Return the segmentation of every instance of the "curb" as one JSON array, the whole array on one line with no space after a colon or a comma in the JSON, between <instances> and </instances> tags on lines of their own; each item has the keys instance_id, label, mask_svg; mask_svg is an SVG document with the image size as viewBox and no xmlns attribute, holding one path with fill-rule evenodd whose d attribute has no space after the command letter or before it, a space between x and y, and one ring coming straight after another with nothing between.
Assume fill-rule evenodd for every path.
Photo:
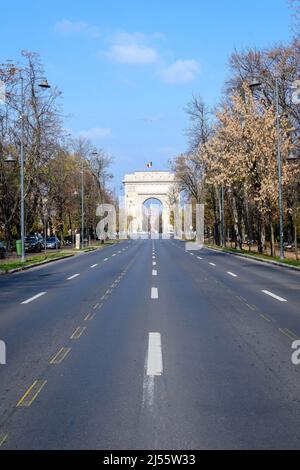
<instances>
[{"instance_id":1,"label":"curb","mask_svg":"<svg viewBox=\"0 0 300 470\"><path fill-rule=\"evenodd\" d=\"M247 259L251 261L262 263L266 265L272 265L281 267L300 272L300 267L290 265L276 261L272 260L268 260L257 258L247 254L239 253L224 251L221 249L210 247L203 245L206 249L229 255L239 256L239 257Z\"/></svg>"},{"instance_id":2,"label":"curb","mask_svg":"<svg viewBox=\"0 0 300 470\"><path fill-rule=\"evenodd\" d=\"M7 271L0 270L0 276L2 275L15 273L31 269L32 268L40 266L54 262L70 258L75 256L87 254L91 253L97 250L106 248L112 245L113 244L108 244L106 247L104 243L104 246L98 247L93 247L89 250L76 253L69 254L65 256L58 257L53 259L45 260L38 263L36 263L11 269Z\"/></svg>"},{"instance_id":3,"label":"curb","mask_svg":"<svg viewBox=\"0 0 300 470\"><path fill-rule=\"evenodd\" d=\"M69 258L75 256L75 254L70 254L68 255L59 257L52 259L42 261L38 263L26 265L27 266L23 266L16 268L11 269L7 271L0 270L0 275L10 274L27 270L32 268L51 263L57 261Z\"/></svg>"}]
</instances>

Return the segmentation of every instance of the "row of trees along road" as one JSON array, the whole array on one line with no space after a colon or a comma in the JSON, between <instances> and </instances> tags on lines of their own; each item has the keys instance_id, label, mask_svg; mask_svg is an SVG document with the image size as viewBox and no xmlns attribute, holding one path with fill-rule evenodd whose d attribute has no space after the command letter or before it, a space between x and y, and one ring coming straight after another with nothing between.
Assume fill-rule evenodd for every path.
<instances>
[{"instance_id":1,"label":"row of trees along road","mask_svg":"<svg viewBox=\"0 0 300 470\"><path fill-rule=\"evenodd\" d=\"M58 89L52 86L49 90L43 90L38 86L40 77L45 75L39 56L35 53L22 51L22 65L9 62L0 65L0 80L5 83L6 95L5 102L0 105L0 239L5 239L9 249L13 241L20 236L20 161L21 129L23 120L24 164L25 224L25 233L42 232L44 220L47 220L48 230L63 240L80 230L81 205L80 198L82 169L84 173L84 190L85 236L94 236L96 224L96 206L102 202L111 202L114 196L107 188L107 183L112 177L108 170L112 160L102 149L95 149L90 141L80 138L73 138L65 133L62 121L61 94ZM22 75L24 85L23 116L20 92L20 79Z\"/></svg>"},{"instance_id":2,"label":"row of trees along road","mask_svg":"<svg viewBox=\"0 0 300 470\"><path fill-rule=\"evenodd\" d=\"M294 100L295 93L294 84L300 89L300 34L296 34L290 44L276 46L263 50L250 49L242 52L233 52L229 62L230 75L224 89L223 99L217 109L209 110L200 96L194 96L186 109L190 118L191 125L187 132L189 139L189 150L173 159L170 164L177 176L180 188L191 202L206 203L205 224L215 243L219 245L229 240L234 241L236 247L242 248L244 242L256 244L261 254L269 243L271 254L275 255L275 241L279 239L278 182L277 152L278 136L276 125L275 94L277 79L280 111L280 141L282 164L282 176L284 223L284 238L287 243L295 245L297 254L297 244L300 228L300 159L294 157L300 157L300 108L299 99ZM295 0L293 4L295 8L295 13L300 15L300 0ZM262 85L254 89L249 85L258 78ZM224 206L226 230L222 231L222 216Z\"/></svg>"}]
</instances>

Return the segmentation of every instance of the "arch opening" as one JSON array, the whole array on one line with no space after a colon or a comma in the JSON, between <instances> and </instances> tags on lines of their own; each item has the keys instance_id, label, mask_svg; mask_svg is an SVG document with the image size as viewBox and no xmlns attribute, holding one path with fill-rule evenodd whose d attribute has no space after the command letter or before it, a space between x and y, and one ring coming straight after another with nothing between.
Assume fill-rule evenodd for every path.
<instances>
[{"instance_id":1,"label":"arch opening","mask_svg":"<svg viewBox=\"0 0 300 470\"><path fill-rule=\"evenodd\" d=\"M158 235L162 234L163 230L163 205L160 199L153 197L151 197L146 199L143 203L142 210L142 232L143 232L149 235Z\"/></svg>"}]
</instances>

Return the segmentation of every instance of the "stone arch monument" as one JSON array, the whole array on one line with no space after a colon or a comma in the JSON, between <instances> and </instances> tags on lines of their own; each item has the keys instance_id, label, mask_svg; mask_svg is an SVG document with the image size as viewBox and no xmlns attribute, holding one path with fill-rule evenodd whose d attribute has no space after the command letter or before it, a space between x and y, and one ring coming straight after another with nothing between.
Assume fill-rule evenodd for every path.
<instances>
[{"instance_id":1,"label":"stone arch monument","mask_svg":"<svg viewBox=\"0 0 300 470\"><path fill-rule=\"evenodd\" d=\"M170 194L176 193L177 186L174 173L167 171L137 171L133 173L125 175L123 183L125 190L125 212L128 220L130 220L130 227L129 232L138 233L142 231L143 221L143 206L145 202L150 199L156 199L160 201L163 209L162 216L162 229L163 235L171 231L170 221Z\"/></svg>"}]
</instances>

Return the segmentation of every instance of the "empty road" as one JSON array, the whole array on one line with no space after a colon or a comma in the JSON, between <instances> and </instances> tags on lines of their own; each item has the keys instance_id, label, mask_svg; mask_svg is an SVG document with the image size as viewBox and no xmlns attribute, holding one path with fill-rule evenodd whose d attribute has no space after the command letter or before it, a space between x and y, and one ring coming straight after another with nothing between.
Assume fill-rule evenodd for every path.
<instances>
[{"instance_id":1,"label":"empty road","mask_svg":"<svg viewBox=\"0 0 300 470\"><path fill-rule=\"evenodd\" d=\"M127 240L106 248L24 272L0 277L0 339L6 343L7 365L0 365L0 449L273 449L300 449L300 366L293 365L291 343L300 336L300 273L205 249L193 252L186 252L184 242L177 240Z\"/></svg>"}]
</instances>

